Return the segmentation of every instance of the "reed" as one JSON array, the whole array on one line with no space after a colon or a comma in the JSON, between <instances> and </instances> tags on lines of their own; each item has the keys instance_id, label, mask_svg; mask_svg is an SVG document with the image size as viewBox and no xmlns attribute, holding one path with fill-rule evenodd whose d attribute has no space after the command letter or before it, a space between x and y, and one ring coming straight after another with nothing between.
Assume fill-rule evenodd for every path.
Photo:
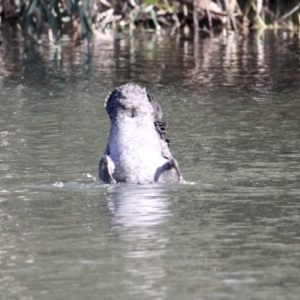
<instances>
[{"instance_id":1,"label":"reed","mask_svg":"<svg viewBox=\"0 0 300 300\"><path fill-rule=\"evenodd\" d=\"M122 1L116 0L0 0L0 29L3 24L17 27L24 35L37 42L41 42L42 37L46 32L50 41L56 42L64 35L68 36L74 45L84 39L89 40L93 33L102 32L109 28L133 31L137 29L159 31L163 27L170 27L172 32L187 26L194 31L203 30L210 31L217 28L238 31L256 28L268 28L275 29L280 27L295 32L300 29L300 5L299 0L213 0L128 0Z\"/></svg>"}]
</instances>

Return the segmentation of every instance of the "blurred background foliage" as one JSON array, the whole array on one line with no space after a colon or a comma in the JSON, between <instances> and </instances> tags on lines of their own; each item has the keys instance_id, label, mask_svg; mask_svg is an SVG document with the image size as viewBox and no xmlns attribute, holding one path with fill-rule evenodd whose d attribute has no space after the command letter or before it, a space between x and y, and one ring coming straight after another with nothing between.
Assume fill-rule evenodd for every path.
<instances>
[{"instance_id":1,"label":"blurred background foliage","mask_svg":"<svg viewBox=\"0 0 300 300\"><path fill-rule=\"evenodd\" d=\"M17 27L26 36L39 43L43 34L47 33L49 41L57 42L63 36L68 37L75 44L84 39L89 40L94 32L103 32L107 29L128 30L160 30L164 27L171 28L171 33L180 30L204 30L208 32L212 30L223 29L238 31L243 31L255 28L283 28L295 32L300 30L300 0L179 0L84 0L0 0L0 26L8 26Z\"/></svg>"}]
</instances>

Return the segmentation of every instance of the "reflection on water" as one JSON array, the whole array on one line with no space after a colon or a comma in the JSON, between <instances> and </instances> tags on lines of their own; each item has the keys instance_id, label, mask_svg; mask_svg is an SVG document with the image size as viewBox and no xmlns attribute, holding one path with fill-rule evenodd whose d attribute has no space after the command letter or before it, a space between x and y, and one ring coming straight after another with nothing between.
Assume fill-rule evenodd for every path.
<instances>
[{"instance_id":1,"label":"reflection on water","mask_svg":"<svg viewBox=\"0 0 300 300\"><path fill-rule=\"evenodd\" d=\"M117 187L113 186L108 188L108 206L114 218L112 226L131 227L136 231L136 227L142 227L141 230L147 230L153 226L166 222L170 214L167 201L168 200L167 195L163 195L163 189L159 186L154 185L152 186L136 186L134 185L130 186L122 185ZM144 238L147 238L147 233L145 233ZM143 238L143 236L138 236L138 238Z\"/></svg>"},{"instance_id":2,"label":"reflection on water","mask_svg":"<svg viewBox=\"0 0 300 300\"><path fill-rule=\"evenodd\" d=\"M6 37L0 47L0 286L2 299L205 299L299 299L300 224L299 183L300 144L299 93L300 56L299 37L279 32L265 32L247 35L171 36L143 33L135 37L124 36L95 38L90 53L84 44L75 48L63 43L59 45L25 45L17 32L3 32ZM146 85L162 106L173 153L178 160L185 178L197 184L176 186L162 185L139 186L131 185L108 186L97 181L98 164L106 144L110 126L103 104L107 93L122 82L131 80Z\"/></svg>"},{"instance_id":3,"label":"reflection on water","mask_svg":"<svg viewBox=\"0 0 300 300\"><path fill-rule=\"evenodd\" d=\"M252 89L262 92L273 88L278 89L289 83L289 87L298 88L299 74L277 76L281 72L288 72L287 67L293 64L295 69L299 70L299 49L297 35L289 35L285 32L274 33L262 31L251 35L227 34L220 34L209 37L189 37L183 38L179 36L168 37L164 35L142 33L137 37L120 37L116 39L109 35L105 39L95 37L89 53L85 44L74 49L67 43L58 46L50 45L31 46L24 50L22 38L18 34L5 36L8 32L3 32L6 42L0 45L0 84L15 82L25 85L34 84L45 87L52 93L60 89L64 90L66 83L71 84L75 82L87 86L86 79L90 81L88 85L115 86L124 81L137 81L151 87L158 84L169 84L173 82L189 88L206 90L217 87L238 85L240 89ZM113 76L107 76L107 72L112 72Z\"/></svg>"},{"instance_id":4,"label":"reflection on water","mask_svg":"<svg viewBox=\"0 0 300 300\"><path fill-rule=\"evenodd\" d=\"M292 40L296 41L298 37L288 37L284 34L271 35L266 35L265 32L258 32L257 34L244 36L232 34L221 37L220 36L204 39L197 43L184 42L184 53L182 61L185 62L184 68L183 81L184 86L203 88L214 88L217 86L238 86L238 89L256 90L261 93L271 89L277 89L283 85L282 78L278 76L278 73L286 69L286 64L294 63L298 65L297 69L299 70L299 62L296 55L291 51L289 46ZM290 79L289 87L298 88L297 79L299 79L299 74ZM287 61L287 56L290 56Z\"/></svg>"},{"instance_id":5,"label":"reflection on water","mask_svg":"<svg viewBox=\"0 0 300 300\"><path fill-rule=\"evenodd\" d=\"M122 185L117 187L108 187L107 194L108 207L112 214L112 226L118 228L119 237L124 242L124 246L122 255L127 261L124 272L128 274L126 285L134 294L138 294L142 299L146 296L161 297L165 298L165 287L161 287L158 283L167 276L165 270L159 262L161 258L166 252L165 248L169 238L161 231L159 225L166 223L172 215L169 209L169 197L166 189L159 185L143 186L133 186ZM142 282L136 283L142 278Z\"/></svg>"}]
</instances>

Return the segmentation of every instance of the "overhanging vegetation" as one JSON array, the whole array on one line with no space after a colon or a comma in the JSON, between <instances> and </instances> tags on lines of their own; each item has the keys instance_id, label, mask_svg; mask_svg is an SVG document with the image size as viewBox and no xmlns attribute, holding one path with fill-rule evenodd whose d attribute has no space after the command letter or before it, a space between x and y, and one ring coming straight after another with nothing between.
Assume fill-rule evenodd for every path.
<instances>
[{"instance_id":1,"label":"overhanging vegetation","mask_svg":"<svg viewBox=\"0 0 300 300\"><path fill-rule=\"evenodd\" d=\"M282 0L195 0L129 0L123 1L115 0L0 0L0 29L5 23L9 26L17 26L27 36L38 42L41 40L42 34L47 33L50 40L56 42L64 35L68 35L74 44L84 38L89 39L95 31L104 31L108 28L133 31L138 28L155 30L159 31L163 27L169 27L172 33L186 27L195 30L202 30L223 29L239 31L255 28L282 28L292 31L297 31L300 27L300 5L299 0L292 0L288 1Z\"/></svg>"}]
</instances>

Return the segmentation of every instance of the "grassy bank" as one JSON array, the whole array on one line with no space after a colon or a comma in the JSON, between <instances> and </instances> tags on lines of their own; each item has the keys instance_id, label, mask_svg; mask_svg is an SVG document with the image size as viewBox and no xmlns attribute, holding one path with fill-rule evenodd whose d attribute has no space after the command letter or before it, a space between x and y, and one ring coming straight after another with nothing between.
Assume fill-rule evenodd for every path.
<instances>
[{"instance_id":1,"label":"grassy bank","mask_svg":"<svg viewBox=\"0 0 300 300\"><path fill-rule=\"evenodd\" d=\"M245 31L255 28L269 28L273 29L280 28L297 32L300 27L300 5L299 0L214 0L133 0L122 1L118 0L26 0L21 1L13 0L0 0L0 28L5 25L20 28L24 35L36 41L40 41L42 34L47 33L49 40L56 42L64 35L69 36L74 44L85 38L89 39L93 33L104 31L108 28L133 31L137 29L159 30L163 27L169 27L173 33L183 29L194 30L203 30L210 32L214 29L224 29L238 31Z\"/></svg>"}]
</instances>

